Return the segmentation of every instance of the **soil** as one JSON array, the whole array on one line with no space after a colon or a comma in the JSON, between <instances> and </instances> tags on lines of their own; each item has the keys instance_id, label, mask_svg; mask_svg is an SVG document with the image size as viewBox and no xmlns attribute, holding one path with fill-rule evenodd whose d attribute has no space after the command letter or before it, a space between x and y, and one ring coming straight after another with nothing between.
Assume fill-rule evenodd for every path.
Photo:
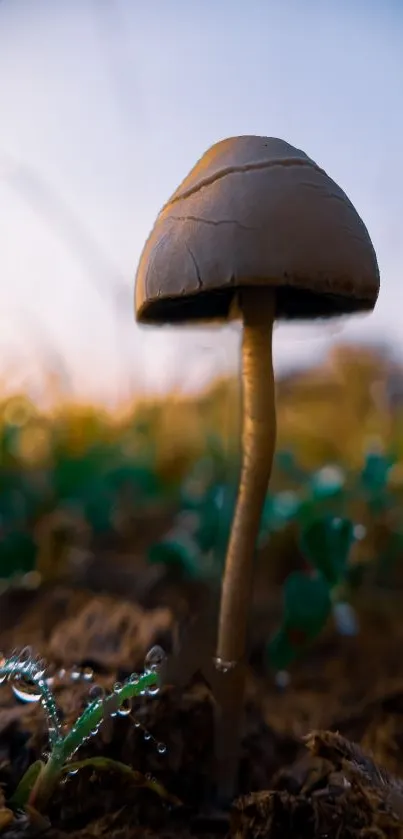
<instances>
[{"instance_id":1,"label":"soil","mask_svg":"<svg viewBox=\"0 0 403 839\"><path fill-rule=\"evenodd\" d=\"M186 672L186 682L164 687L158 696L138 701L130 716L110 718L77 757L104 756L123 762L139 772L138 781L114 771L87 767L63 780L44 815L33 810L15 814L6 804L27 767L47 750L45 717L37 703L19 703L7 685L0 687L0 834L3 839L110 837L114 839L229 836L239 839L378 839L403 836L403 728L403 613L397 596L368 593L357 604L361 632L355 637L340 637L332 625L292 669L290 683L280 688L265 666L264 645L278 618L281 593L272 583L264 588L264 575L259 579L251 622L251 644L238 793L229 811L214 812L206 805L211 798L214 749L214 702L208 682L200 669L196 642L193 672ZM169 653L177 642L177 625L206 599L206 589L199 584L186 585L146 566L140 559L114 552L93 562L87 575L81 570L79 582L62 582L31 592L6 592L0 599L0 649L5 653L28 644L54 667L92 667L96 683L108 687L142 667L145 654L151 645L159 642ZM65 724L69 727L88 701L89 684L69 680L56 682L55 693ZM167 793L159 794L150 779L156 779Z\"/></svg>"}]
</instances>

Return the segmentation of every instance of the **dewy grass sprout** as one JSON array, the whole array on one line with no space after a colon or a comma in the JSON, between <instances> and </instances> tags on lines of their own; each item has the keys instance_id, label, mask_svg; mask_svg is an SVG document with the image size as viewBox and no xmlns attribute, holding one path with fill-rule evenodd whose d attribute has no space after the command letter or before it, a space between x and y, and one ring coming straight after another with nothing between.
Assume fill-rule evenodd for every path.
<instances>
[{"instance_id":1,"label":"dewy grass sprout","mask_svg":"<svg viewBox=\"0 0 403 839\"><path fill-rule=\"evenodd\" d=\"M50 752L46 762L39 761L29 769L22 779L13 800L20 806L29 803L40 811L45 808L59 781L67 764L83 744L92 736L97 734L103 721L107 718L119 714L125 716L132 699L139 696L155 696L159 690L159 672L165 657L163 650L159 647L153 647L146 656L144 673L140 676L134 673L123 683L115 683L112 694L105 696L102 690L99 695L90 702L67 734L63 734L55 700L50 685L52 680L47 678L45 661L33 656L28 647L6 658L0 654L0 684L8 681L17 697L26 701L40 701L45 712L48 726Z\"/></svg>"}]
</instances>

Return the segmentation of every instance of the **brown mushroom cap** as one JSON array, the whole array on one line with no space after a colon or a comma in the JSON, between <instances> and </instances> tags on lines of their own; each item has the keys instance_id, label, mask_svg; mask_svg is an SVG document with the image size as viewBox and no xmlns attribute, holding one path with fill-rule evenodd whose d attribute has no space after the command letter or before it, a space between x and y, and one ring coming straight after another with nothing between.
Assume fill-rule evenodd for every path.
<instances>
[{"instance_id":1,"label":"brown mushroom cap","mask_svg":"<svg viewBox=\"0 0 403 839\"><path fill-rule=\"evenodd\" d=\"M254 136L242 136L224 140L214 145L205 153L160 212L142 253L137 271L135 304L137 321L144 323L172 323L218 321L229 318L236 291L245 287L261 286L275 288L277 297L276 314L277 318L301 318L326 317L374 309L379 290L379 273L376 256L367 229L347 196L327 174L303 152L279 139Z\"/></svg>"}]
</instances>

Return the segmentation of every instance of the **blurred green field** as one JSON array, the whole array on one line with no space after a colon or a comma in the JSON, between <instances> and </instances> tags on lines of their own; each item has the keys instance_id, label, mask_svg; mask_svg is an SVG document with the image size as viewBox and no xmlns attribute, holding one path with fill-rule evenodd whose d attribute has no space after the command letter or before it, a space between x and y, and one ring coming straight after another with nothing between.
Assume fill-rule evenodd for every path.
<instances>
[{"instance_id":1,"label":"blurred green field","mask_svg":"<svg viewBox=\"0 0 403 839\"><path fill-rule=\"evenodd\" d=\"M159 400L138 399L131 407L111 415L93 405L65 403L44 414L21 393L7 398L0 404L0 582L3 588L12 585L31 587L69 574L78 559L94 555L105 546L117 550L135 548L139 525L147 524L152 538L154 520L168 511L171 528L147 548L148 561L177 566L184 575L216 579L220 574L233 508L238 467L240 398L238 381L218 380L195 399L175 394ZM303 569L307 563L319 569L331 560L304 555L304 528L315 522L349 521L352 530L343 568L339 569L336 589L367 584L394 588L402 578L403 522L400 514L403 485L403 371L383 349L344 346L333 351L317 368L281 379L277 384L278 428L277 457L263 517L259 551L268 579L282 583L289 573Z\"/></svg>"}]
</instances>

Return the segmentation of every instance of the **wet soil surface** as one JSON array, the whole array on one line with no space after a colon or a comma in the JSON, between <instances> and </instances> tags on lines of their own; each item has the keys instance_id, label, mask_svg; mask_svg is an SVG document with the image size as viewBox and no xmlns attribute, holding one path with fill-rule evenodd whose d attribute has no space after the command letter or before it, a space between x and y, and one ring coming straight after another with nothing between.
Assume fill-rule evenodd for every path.
<instances>
[{"instance_id":1,"label":"wet soil surface","mask_svg":"<svg viewBox=\"0 0 403 839\"><path fill-rule=\"evenodd\" d=\"M403 740L403 613L396 598L363 598L358 607L360 634L352 639L338 636L332 626L292 670L290 684L280 689L264 666L264 643L277 620L280 592L262 594L261 586L252 618L250 659L238 794L228 812L213 812L205 806L211 794L214 747L214 698L203 674L196 672L184 686L165 687L158 696L138 701L129 716L108 719L97 734L81 750L78 757L105 756L124 763L140 773L135 777L89 767L67 776L56 791L46 813L13 813L7 803L27 767L47 749L46 723L38 703L19 703L7 685L0 687L0 834L3 839L111 837L117 839L132 837L233 837L237 839L359 839L403 838ZM102 585L94 585L95 569L89 583L55 585L30 594L7 593L0 598L0 649L5 653L28 644L54 666L70 668L74 665L93 668L96 683L108 688L142 666L146 651L156 642L170 650L175 643L177 622L202 599L197 588L154 577L146 585L147 568L128 570L129 562L114 556L99 563ZM89 684L61 680L54 689L65 725L71 725L88 701ZM160 795L149 779L162 784L167 795ZM114 580L125 578L124 589L114 586Z\"/></svg>"}]
</instances>

